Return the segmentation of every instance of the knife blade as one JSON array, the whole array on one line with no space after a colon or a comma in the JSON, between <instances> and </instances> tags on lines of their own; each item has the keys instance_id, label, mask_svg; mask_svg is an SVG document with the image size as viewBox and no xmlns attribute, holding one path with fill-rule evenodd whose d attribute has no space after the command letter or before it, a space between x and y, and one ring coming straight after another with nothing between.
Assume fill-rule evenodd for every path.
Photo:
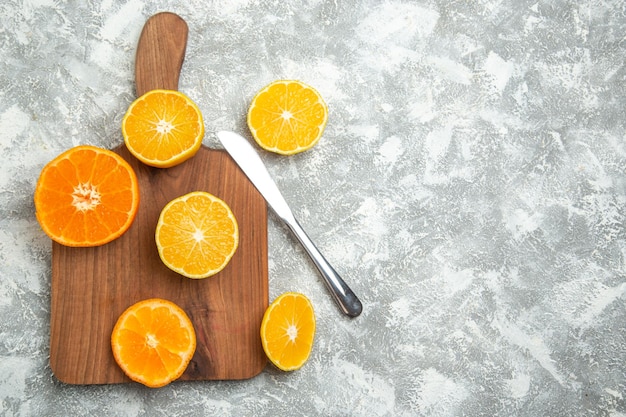
<instances>
[{"instance_id":1,"label":"knife blade","mask_svg":"<svg viewBox=\"0 0 626 417\"><path fill-rule=\"evenodd\" d=\"M257 152L247 139L236 133L227 131L219 131L216 135L225 149L257 189L277 216L285 223L303 247L321 275L333 298L343 313L351 317L356 317L362 313L362 303L341 277L325 258L306 233L295 217L290 207L279 190Z\"/></svg>"}]
</instances>

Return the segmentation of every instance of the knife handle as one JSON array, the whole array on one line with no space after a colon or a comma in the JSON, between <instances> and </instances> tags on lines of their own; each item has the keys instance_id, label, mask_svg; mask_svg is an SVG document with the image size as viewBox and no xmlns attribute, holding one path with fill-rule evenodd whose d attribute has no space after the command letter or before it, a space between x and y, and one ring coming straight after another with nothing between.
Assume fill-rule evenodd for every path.
<instances>
[{"instance_id":1,"label":"knife handle","mask_svg":"<svg viewBox=\"0 0 626 417\"><path fill-rule=\"evenodd\" d=\"M286 222L287 225L302 245L322 276L334 299L344 313L351 317L357 317L362 311L362 303L320 252L301 226L295 218Z\"/></svg>"}]
</instances>

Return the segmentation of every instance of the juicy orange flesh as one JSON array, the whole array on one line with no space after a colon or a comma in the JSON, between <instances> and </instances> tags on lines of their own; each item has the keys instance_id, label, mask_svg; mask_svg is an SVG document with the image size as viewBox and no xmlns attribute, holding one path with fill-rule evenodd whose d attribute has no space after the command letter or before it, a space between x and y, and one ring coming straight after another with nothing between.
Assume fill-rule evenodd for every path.
<instances>
[{"instance_id":1,"label":"juicy orange flesh","mask_svg":"<svg viewBox=\"0 0 626 417\"><path fill-rule=\"evenodd\" d=\"M205 193L196 193L188 198L175 200L163 211L157 231L157 240L161 250L161 255L171 267L187 276L197 277L206 275L221 268L231 258L238 243L238 233L237 224L228 207L220 200Z\"/></svg>"},{"instance_id":2,"label":"juicy orange flesh","mask_svg":"<svg viewBox=\"0 0 626 417\"><path fill-rule=\"evenodd\" d=\"M262 329L263 346L271 361L281 368L286 370L299 368L308 358L312 348L315 332L315 321L313 308L307 298L303 296L286 295L271 306L265 324Z\"/></svg>"},{"instance_id":3,"label":"juicy orange flesh","mask_svg":"<svg viewBox=\"0 0 626 417\"><path fill-rule=\"evenodd\" d=\"M302 148L307 148L319 139L326 124L327 110L325 105L319 96L314 90L299 83L280 82L269 86L256 97L249 113L249 123L257 140L262 141L266 148L279 149L286 152L292 152Z\"/></svg>"},{"instance_id":4,"label":"juicy orange flesh","mask_svg":"<svg viewBox=\"0 0 626 417\"><path fill-rule=\"evenodd\" d=\"M67 152L49 164L42 170L35 197L38 219L47 233L55 240L61 243L75 246L97 244L103 243L118 235L129 226L133 219L138 203L138 191L136 178L130 167L118 156L109 151L91 147L82 147Z\"/></svg>"},{"instance_id":5,"label":"juicy orange flesh","mask_svg":"<svg viewBox=\"0 0 626 417\"><path fill-rule=\"evenodd\" d=\"M167 93L162 91L163 94L149 93L139 99L133 104L124 126L128 144L131 149L147 159L157 161L167 161L178 155L196 147L198 143L197 138L203 134L203 123L197 108L192 105L189 99L176 92Z\"/></svg>"},{"instance_id":6,"label":"juicy orange flesh","mask_svg":"<svg viewBox=\"0 0 626 417\"><path fill-rule=\"evenodd\" d=\"M180 376L184 371L195 350L195 335L191 323L182 310L169 305L147 303L122 316L112 336L112 343L116 360L130 378L149 386L160 386L164 385Z\"/></svg>"}]
</instances>

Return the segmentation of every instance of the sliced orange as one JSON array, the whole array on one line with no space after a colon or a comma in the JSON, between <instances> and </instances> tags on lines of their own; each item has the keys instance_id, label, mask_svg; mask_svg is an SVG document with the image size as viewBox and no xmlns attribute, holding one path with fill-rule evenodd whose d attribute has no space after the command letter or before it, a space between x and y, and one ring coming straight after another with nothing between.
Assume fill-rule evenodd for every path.
<instances>
[{"instance_id":1,"label":"sliced orange","mask_svg":"<svg viewBox=\"0 0 626 417\"><path fill-rule=\"evenodd\" d=\"M312 349L316 327L315 314L311 303L305 295L293 292L288 292L281 295L272 302L265 312L262 322L260 331L263 348L269 360L280 369L286 371L291 371L301 368L308 359Z\"/></svg>"},{"instance_id":2,"label":"sliced orange","mask_svg":"<svg viewBox=\"0 0 626 417\"><path fill-rule=\"evenodd\" d=\"M327 106L319 93L312 87L299 81L291 80L279 80L270 84L257 93L250 105L247 118L248 125L254 138L260 147L266 150L285 155L295 154L309 149L315 145L321 137L327 122L328 114Z\"/></svg>"},{"instance_id":3,"label":"sliced orange","mask_svg":"<svg viewBox=\"0 0 626 417\"><path fill-rule=\"evenodd\" d=\"M111 345L115 360L127 376L133 380L153 388L161 387L180 377L187 367L194 354L196 346L196 337L193 325L186 313L176 304L167 300L154 298L137 302L124 311L115 324L111 337Z\"/></svg>"},{"instance_id":4,"label":"sliced orange","mask_svg":"<svg viewBox=\"0 0 626 417\"><path fill-rule=\"evenodd\" d=\"M69 149L48 163L42 170L35 189L34 198L37 219L43 230L51 239L63 245L84 247L103 245L121 236L131 225L137 212L139 203L139 191L137 178L131 166L119 155L111 151L92 146L84 145Z\"/></svg>"},{"instance_id":5,"label":"sliced orange","mask_svg":"<svg viewBox=\"0 0 626 417\"><path fill-rule=\"evenodd\" d=\"M165 265L176 272L189 278L205 278L216 274L226 267L238 247L239 239L238 224L230 208L224 201L209 193L200 191L195 191L177 198L168 203L162 210L157 224L155 238L159 254Z\"/></svg>"},{"instance_id":6,"label":"sliced orange","mask_svg":"<svg viewBox=\"0 0 626 417\"><path fill-rule=\"evenodd\" d=\"M195 155L200 148L204 134L204 124L202 114L197 105L187 96L179 91L171 90L153 90L146 93L134 101L129 107L122 121L122 133L128 150L138 159L147 165L163 168L171 167L181 163Z\"/></svg>"}]
</instances>

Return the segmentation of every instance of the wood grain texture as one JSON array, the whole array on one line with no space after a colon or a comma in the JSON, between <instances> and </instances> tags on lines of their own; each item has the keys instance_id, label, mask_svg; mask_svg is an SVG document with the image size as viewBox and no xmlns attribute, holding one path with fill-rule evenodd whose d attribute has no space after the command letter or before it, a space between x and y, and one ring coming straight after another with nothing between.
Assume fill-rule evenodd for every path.
<instances>
[{"instance_id":1,"label":"wood grain texture","mask_svg":"<svg viewBox=\"0 0 626 417\"><path fill-rule=\"evenodd\" d=\"M261 372L267 361L261 345L259 331L263 314L268 305L267 207L262 197L227 153L202 146L195 156L176 167L164 169L150 167L138 162L123 145L114 150L130 163L138 177L140 192L139 210L131 228L119 238L103 246L90 248L72 248L53 243L52 257L50 363L53 372L60 381L72 384L97 384L130 382L114 361L110 344L111 332L118 317L130 305L143 299L157 297L173 301L186 311L193 323L197 334L197 350L181 380L217 380L250 378ZM156 225L161 209L171 200L186 193L200 190L209 192L224 200L231 208L238 222L240 235L239 247L230 262L218 275L202 280L188 279L168 269L159 258L154 237ZM180 18L169 13L161 13L148 20L141 37L137 65L161 72L170 67L148 62L178 56L185 46L180 37L186 38L186 29L181 31ZM172 86L176 75L171 71L167 77L145 76L138 84L138 90ZM150 59L139 59L143 54L142 49L155 50L147 40L154 42L164 36L179 37L178 41L166 42L169 50L152 54ZM173 22L173 32L167 30Z\"/></svg>"},{"instance_id":2,"label":"wood grain texture","mask_svg":"<svg viewBox=\"0 0 626 417\"><path fill-rule=\"evenodd\" d=\"M169 12L161 12L148 19L139 38L136 56L135 71L136 95L140 96L153 89L164 89L177 90L181 70L185 54L188 35L188 27L185 21L177 15Z\"/></svg>"},{"instance_id":3,"label":"wood grain texture","mask_svg":"<svg viewBox=\"0 0 626 417\"><path fill-rule=\"evenodd\" d=\"M117 240L103 246L91 248L72 248L53 243L50 363L55 376L63 382L75 384L103 384L129 381L114 361L110 345L110 337L115 321L128 306L140 300L153 297L165 298L178 304L189 314L197 333L197 351L181 380L242 379L249 378L261 372L267 362L259 338L260 322L268 304L267 249L267 211L265 203L254 187L226 153L202 147L197 155L177 167L161 169L145 166L129 154L125 147L114 149L131 164L138 176L141 196L139 212L131 228ZM155 228L161 208L175 197L197 190L208 191L227 202L238 220L240 231L240 244L229 264L216 276L201 280L188 279L168 269L159 258L154 238Z\"/></svg>"}]
</instances>

